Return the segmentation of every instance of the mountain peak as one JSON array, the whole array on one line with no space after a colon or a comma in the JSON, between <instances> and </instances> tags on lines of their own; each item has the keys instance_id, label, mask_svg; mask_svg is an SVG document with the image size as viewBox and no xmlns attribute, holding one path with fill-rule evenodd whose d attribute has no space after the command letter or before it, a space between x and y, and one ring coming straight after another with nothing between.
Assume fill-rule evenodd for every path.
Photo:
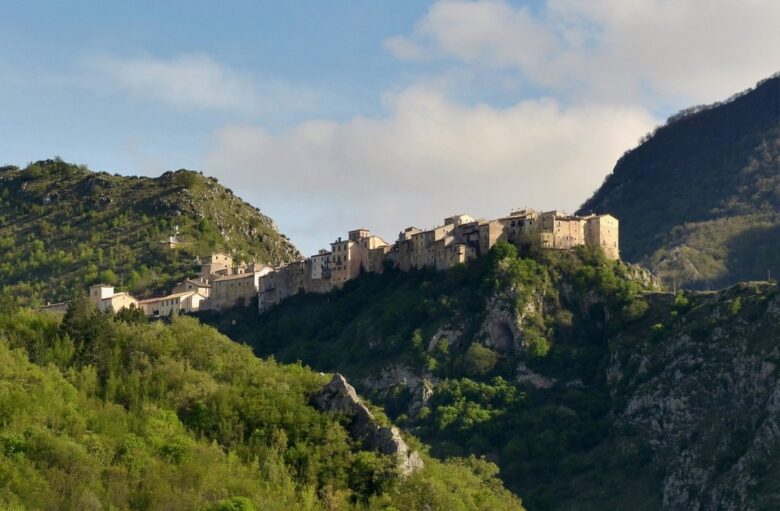
<instances>
[{"instance_id":1,"label":"mountain peak","mask_svg":"<svg viewBox=\"0 0 780 511\"><path fill-rule=\"evenodd\" d=\"M34 304L64 299L100 280L143 295L166 287L196 270L197 258L217 250L229 252L239 260L256 261L274 265L294 260L300 254L286 237L279 232L271 219L208 176L186 169L166 172L157 178L130 176L91 171L86 166L69 164L58 159L39 160L22 169L12 166L0 167L0 247L4 252L4 261L17 261L0 265L0 278L6 285L5 291ZM178 238L175 249L163 243L174 235Z\"/></svg>"}]
</instances>

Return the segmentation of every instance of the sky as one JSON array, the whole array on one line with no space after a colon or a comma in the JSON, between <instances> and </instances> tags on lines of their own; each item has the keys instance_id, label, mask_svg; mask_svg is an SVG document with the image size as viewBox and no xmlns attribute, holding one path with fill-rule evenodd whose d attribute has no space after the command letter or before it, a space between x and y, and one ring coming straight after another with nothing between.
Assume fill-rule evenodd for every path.
<instances>
[{"instance_id":1,"label":"sky","mask_svg":"<svg viewBox=\"0 0 780 511\"><path fill-rule=\"evenodd\" d=\"M485 0L223 1L0 1L0 164L19 165L56 156L98 170L127 175L155 176L184 167L209 174L270 216L304 253L309 255L352 228L367 227L391 242L405 226L431 227L456 213L492 219L519 207L574 211L607 177L619 157L670 115L689 106L723 100L780 70L780 3L776 0Z\"/></svg>"}]
</instances>

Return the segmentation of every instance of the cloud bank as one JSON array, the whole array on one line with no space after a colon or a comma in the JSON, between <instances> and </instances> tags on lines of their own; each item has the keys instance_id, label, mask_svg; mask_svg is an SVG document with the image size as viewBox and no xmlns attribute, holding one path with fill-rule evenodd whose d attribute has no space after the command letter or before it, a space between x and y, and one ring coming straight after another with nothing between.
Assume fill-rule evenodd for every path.
<instances>
[{"instance_id":1,"label":"cloud bank","mask_svg":"<svg viewBox=\"0 0 780 511\"><path fill-rule=\"evenodd\" d=\"M444 0L436 2L408 33L385 39L383 47L420 76L394 95L386 96L385 111L376 117L355 116L346 120L311 119L279 134L260 126L234 124L218 131L206 162L206 169L237 189L279 221L282 229L308 253L352 228L365 225L392 240L400 229L409 225L426 227L439 223L444 216L461 212L487 217L498 216L513 207L574 210L598 187L619 156L660 121L650 113L722 99L777 71L780 60L780 2L769 0L726 1L722 0L605 0L599 1L549 0L536 9L514 5L502 0ZM508 83L516 82L517 99L501 106L454 99L461 92L452 76L477 76L486 96Z\"/></svg>"},{"instance_id":2,"label":"cloud bank","mask_svg":"<svg viewBox=\"0 0 780 511\"><path fill-rule=\"evenodd\" d=\"M548 0L536 13L525 7L516 7L503 0L469 1L450 0L436 2L408 36L395 36L384 41L385 47L399 59L417 61L448 59L483 68L511 68L519 70L530 81L575 99L587 98L613 101L617 99L669 100L670 95L684 101L711 102L740 90L777 71L780 64L780 2L773 0L748 0L740 3L727 0L602 0L598 1Z\"/></svg>"},{"instance_id":3,"label":"cloud bank","mask_svg":"<svg viewBox=\"0 0 780 511\"><path fill-rule=\"evenodd\" d=\"M189 108L247 114L259 114L273 109L302 110L310 109L319 99L315 93L278 81L265 81L241 73L217 62L207 55L183 55L170 59L161 59L148 56L128 57L113 55L102 55L88 59L87 68L95 74L98 80L103 82L104 87L179 108Z\"/></svg>"},{"instance_id":4,"label":"cloud bank","mask_svg":"<svg viewBox=\"0 0 780 511\"><path fill-rule=\"evenodd\" d=\"M380 118L357 117L343 122L316 120L303 123L290 132L275 136L256 126L231 126L220 131L206 166L230 185L241 188L267 212L278 218L295 219L281 224L294 241L311 239L316 232L321 245L361 223L392 240L400 229L409 225L427 227L441 222L442 217L461 212L487 217L505 214L510 207L565 208L572 210L598 186L619 155L652 127L655 120L642 109L583 105L564 109L554 100L523 101L504 109L482 104L467 107L448 100L438 91L412 88L388 101L388 112ZM315 242L301 244L306 251L317 249Z\"/></svg>"}]
</instances>

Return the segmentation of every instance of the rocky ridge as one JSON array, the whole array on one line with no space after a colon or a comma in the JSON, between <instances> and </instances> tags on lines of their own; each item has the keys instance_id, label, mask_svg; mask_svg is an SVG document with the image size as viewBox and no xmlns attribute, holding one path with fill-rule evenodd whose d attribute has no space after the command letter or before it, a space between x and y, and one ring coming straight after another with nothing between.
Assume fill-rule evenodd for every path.
<instances>
[{"instance_id":1,"label":"rocky ridge","mask_svg":"<svg viewBox=\"0 0 780 511\"><path fill-rule=\"evenodd\" d=\"M348 422L348 431L353 438L362 442L364 448L377 451L384 455L395 456L398 461L397 467L402 475L408 475L423 468L423 461L418 452L410 449L395 426L386 426L379 424L374 415L362 401L355 390L342 375L337 373L321 392L314 396L312 400L313 405L320 411L340 414L344 416Z\"/></svg>"}]
</instances>

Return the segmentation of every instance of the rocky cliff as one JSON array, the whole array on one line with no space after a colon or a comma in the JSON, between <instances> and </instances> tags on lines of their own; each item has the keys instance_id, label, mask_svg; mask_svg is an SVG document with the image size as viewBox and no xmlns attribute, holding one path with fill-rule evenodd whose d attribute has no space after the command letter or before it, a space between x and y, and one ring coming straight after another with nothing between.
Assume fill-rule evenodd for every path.
<instances>
[{"instance_id":1,"label":"rocky cliff","mask_svg":"<svg viewBox=\"0 0 780 511\"><path fill-rule=\"evenodd\" d=\"M348 431L353 438L361 442L366 449L375 450L385 455L395 456L398 461L398 470L403 475L408 475L423 468L423 460L416 451L411 450L403 439L397 427L390 425L382 425L358 396L355 390L341 374L335 374L330 382L313 398L312 402L318 410L338 414L346 419Z\"/></svg>"},{"instance_id":2,"label":"rocky cliff","mask_svg":"<svg viewBox=\"0 0 780 511\"><path fill-rule=\"evenodd\" d=\"M694 296L684 311L655 328L656 334L643 339L632 332L621 334L607 371L610 393L616 403L615 428L621 433L612 440L622 448L635 448L639 443L647 451L660 478L659 497L664 509L719 509L723 510L774 509L780 507L780 496L775 483L780 467L776 457L780 446L780 382L776 368L780 362L780 296L776 286L743 284L719 293Z\"/></svg>"}]
</instances>

